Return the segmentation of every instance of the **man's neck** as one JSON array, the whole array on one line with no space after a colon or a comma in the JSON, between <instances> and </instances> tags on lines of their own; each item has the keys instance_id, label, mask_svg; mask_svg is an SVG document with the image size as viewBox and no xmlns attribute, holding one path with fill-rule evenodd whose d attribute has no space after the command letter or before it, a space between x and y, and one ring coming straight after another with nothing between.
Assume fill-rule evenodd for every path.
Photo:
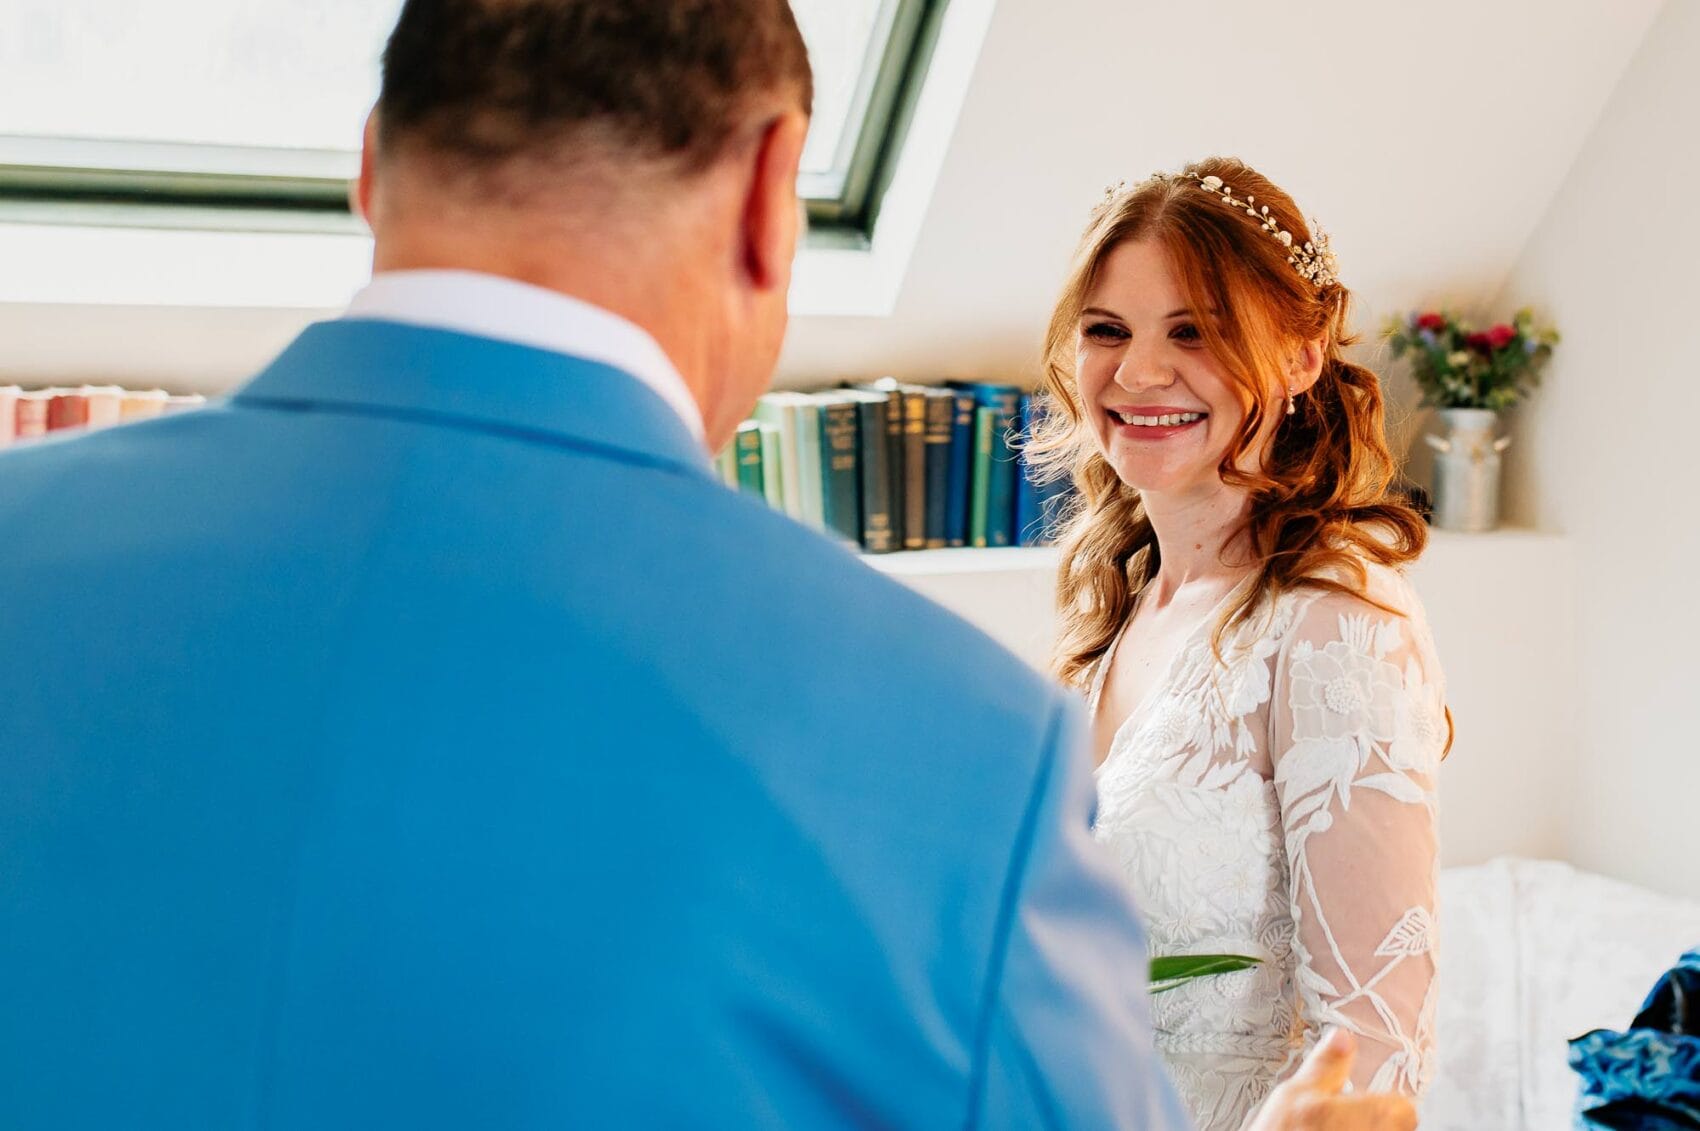
<instances>
[{"instance_id":1,"label":"man's neck","mask_svg":"<svg viewBox=\"0 0 1700 1131\"><path fill-rule=\"evenodd\" d=\"M450 224L397 226L382 233L375 246L373 272L420 270L460 270L511 279L586 302L614 314L645 330L662 349L684 382L704 419L711 419L715 380L721 360L709 322L702 317L707 290L685 270L669 270L656 251L668 245L661 234L649 241L615 240L606 234L545 232L512 235L483 226L468 228Z\"/></svg>"}]
</instances>

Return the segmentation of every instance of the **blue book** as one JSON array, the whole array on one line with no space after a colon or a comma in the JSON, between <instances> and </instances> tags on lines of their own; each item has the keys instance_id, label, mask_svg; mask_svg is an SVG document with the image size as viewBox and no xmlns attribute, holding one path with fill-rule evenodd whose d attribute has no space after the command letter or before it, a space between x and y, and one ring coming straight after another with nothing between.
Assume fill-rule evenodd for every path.
<instances>
[{"instance_id":1,"label":"blue book","mask_svg":"<svg viewBox=\"0 0 1700 1131\"><path fill-rule=\"evenodd\" d=\"M1041 488L1034 478L1026 457L1026 448L1031 439L1034 420L1033 397L1025 394L1020 401L1020 440L1018 446L1015 531L1017 544L1025 546L1038 544L1042 531Z\"/></svg>"},{"instance_id":2,"label":"blue book","mask_svg":"<svg viewBox=\"0 0 1700 1131\"><path fill-rule=\"evenodd\" d=\"M972 490L975 398L970 392L958 389L953 391L954 397L953 424L950 442L946 497L946 542L949 547L962 547L968 544Z\"/></svg>"},{"instance_id":3,"label":"blue book","mask_svg":"<svg viewBox=\"0 0 1700 1131\"><path fill-rule=\"evenodd\" d=\"M1038 482L1028 464L1026 449L1038 424L1044 418L1047 403L1041 395L1021 397L1021 424L1018 461L1019 475L1017 487L1016 520L1017 544L1021 546L1047 545L1054 542L1060 526L1060 520L1073 487L1066 478L1043 483Z\"/></svg>"},{"instance_id":4,"label":"blue book","mask_svg":"<svg viewBox=\"0 0 1700 1131\"><path fill-rule=\"evenodd\" d=\"M996 414L993 424L992 450L986 487L986 537L988 547L1015 546L1015 513L1017 469L1017 445L1019 441L1021 391L1017 386L952 382L951 386L972 393L978 406L992 409Z\"/></svg>"}]
</instances>

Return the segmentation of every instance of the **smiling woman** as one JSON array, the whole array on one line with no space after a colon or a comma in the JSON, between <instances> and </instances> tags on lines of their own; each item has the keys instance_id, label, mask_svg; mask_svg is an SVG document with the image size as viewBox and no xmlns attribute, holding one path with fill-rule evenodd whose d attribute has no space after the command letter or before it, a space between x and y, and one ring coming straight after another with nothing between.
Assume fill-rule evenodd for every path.
<instances>
[{"instance_id":1,"label":"smiling woman","mask_svg":"<svg viewBox=\"0 0 1700 1131\"><path fill-rule=\"evenodd\" d=\"M1056 663L1065 681L1080 682L1124 625L1138 591L1157 574L1162 554L1150 522L1146 494L1231 487L1246 505L1245 526L1259 582L1231 607L1235 622L1250 616L1257 596L1303 584L1352 591L1332 574L1359 575L1359 560L1391 566L1416 559L1425 544L1426 528L1415 512L1389 491L1396 467L1385 438L1380 385L1374 373L1348 361L1350 294L1329 270L1321 282L1300 263L1306 245L1327 250L1283 191L1238 161L1214 159L1106 196L1092 216L1046 335L1045 388L1059 405L1030 450L1036 464L1077 481L1082 504L1064 538L1058 600L1066 615ZM1284 220L1272 231L1209 187L1225 183ZM1142 418L1202 414L1195 421L1152 428L1111 414Z\"/></svg>"},{"instance_id":2,"label":"smiling woman","mask_svg":"<svg viewBox=\"0 0 1700 1131\"><path fill-rule=\"evenodd\" d=\"M1323 236L1304 225L1290 197L1242 163L1215 159L1108 194L1093 216L1047 336L1046 388L1059 408L1032 454L1081 486L1081 502L1061 540L1057 668L1087 693L1099 765L1097 837L1115 852L1148 920L1154 956L1235 952L1259 964L1153 998L1156 1042L1200 1129L1237 1131L1327 1025L1353 1030L1361 1046L1358 1088L1419 1094L1431 1071L1434 970L1435 773L1449 738L1442 677L1420 603L1400 570L1425 544L1421 519L1388 491L1392 473L1376 375L1346 361L1348 296Z\"/></svg>"}]
</instances>

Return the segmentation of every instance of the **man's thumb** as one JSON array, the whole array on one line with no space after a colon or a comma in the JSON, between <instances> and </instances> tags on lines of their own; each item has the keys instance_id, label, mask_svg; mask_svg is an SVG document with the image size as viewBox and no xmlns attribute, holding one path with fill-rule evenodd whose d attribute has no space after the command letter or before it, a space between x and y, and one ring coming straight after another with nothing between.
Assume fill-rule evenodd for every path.
<instances>
[{"instance_id":1,"label":"man's thumb","mask_svg":"<svg viewBox=\"0 0 1700 1131\"><path fill-rule=\"evenodd\" d=\"M1293 1083L1307 1091L1317 1091L1331 1095L1339 1093L1349 1079L1356 1050L1354 1037L1344 1029L1336 1028L1330 1030L1306 1058L1292 1079Z\"/></svg>"}]
</instances>

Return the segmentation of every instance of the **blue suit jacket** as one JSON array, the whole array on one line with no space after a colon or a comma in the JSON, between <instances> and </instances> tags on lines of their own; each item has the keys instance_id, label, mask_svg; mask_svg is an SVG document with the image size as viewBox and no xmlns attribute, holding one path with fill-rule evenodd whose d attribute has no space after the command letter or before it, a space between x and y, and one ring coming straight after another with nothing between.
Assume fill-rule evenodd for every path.
<instances>
[{"instance_id":1,"label":"blue suit jacket","mask_svg":"<svg viewBox=\"0 0 1700 1131\"><path fill-rule=\"evenodd\" d=\"M861 565L853 555L720 485L676 415L635 379L582 360L470 336L375 321L315 325L230 402L204 411L11 452L0 466L0 1123L9 1128L423 1128L1180 1126L1148 1044L1139 929L1086 840L1090 789L1064 698L974 630Z\"/></svg>"}]
</instances>

